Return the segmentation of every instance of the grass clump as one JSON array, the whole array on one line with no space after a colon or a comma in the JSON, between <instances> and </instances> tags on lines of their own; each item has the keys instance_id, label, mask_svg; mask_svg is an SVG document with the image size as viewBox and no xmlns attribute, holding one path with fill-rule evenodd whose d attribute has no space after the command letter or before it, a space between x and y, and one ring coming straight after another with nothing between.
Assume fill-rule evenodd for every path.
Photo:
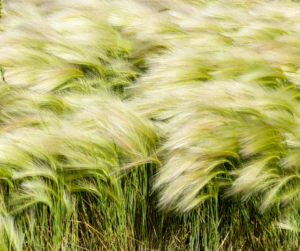
<instances>
[{"instance_id":1,"label":"grass clump","mask_svg":"<svg viewBox=\"0 0 300 251\"><path fill-rule=\"evenodd\" d=\"M1 84L0 91L0 250L267 250L295 250L299 248L298 239L298 188L299 113L298 62L299 15L298 5L290 1L272 2L242 1L100 1L96 0L64 2L35 0L30 2L14 0L4 4L4 16L1 22L0 45Z\"/></svg>"}]
</instances>

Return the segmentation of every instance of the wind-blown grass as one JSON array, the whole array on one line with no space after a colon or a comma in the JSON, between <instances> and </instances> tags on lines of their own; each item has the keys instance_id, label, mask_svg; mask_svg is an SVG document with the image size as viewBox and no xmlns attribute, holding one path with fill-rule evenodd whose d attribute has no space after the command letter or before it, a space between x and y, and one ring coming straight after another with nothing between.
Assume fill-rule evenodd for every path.
<instances>
[{"instance_id":1,"label":"wind-blown grass","mask_svg":"<svg viewBox=\"0 0 300 251\"><path fill-rule=\"evenodd\" d=\"M242 5L234 1L227 7L220 1L204 7L200 16L196 12L178 13L171 12L170 16L185 34L183 39L177 39L168 52L149 59L150 70L141 77L140 84L136 86L134 102L146 117L154 119L166 140L162 149L165 164L158 173L155 187L161 189L160 205L164 207L173 206L180 211L189 210L203 200L213 195L200 193L208 184L219 184L219 178L228 172L232 175L237 175L227 193L232 195L240 193L246 198L257 192L268 192L262 205L263 209L277 200L281 190L298 177L297 172L297 161L293 156L298 150L291 150L291 142L296 142L299 116L297 111L299 94L296 77L299 65L296 58L299 52L294 42L299 35L296 31L297 19L297 12L290 3L263 3L247 2Z\"/></svg>"},{"instance_id":2,"label":"wind-blown grass","mask_svg":"<svg viewBox=\"0 0 300 251\"><path fill-rule=\"evenodd\" d=\"M272 249L285 250L299 248L297 231L284 231L278 227L298 231L298 151L299 107L298 70L299 6L289 1L275 2L239 1L182 1L178 0L148 1L47 1L34 0L29 2L14 0L5 3L0 36L0 102L1 106L0 117L0 250L249 250Z\"/></svg>"}]
</instances>

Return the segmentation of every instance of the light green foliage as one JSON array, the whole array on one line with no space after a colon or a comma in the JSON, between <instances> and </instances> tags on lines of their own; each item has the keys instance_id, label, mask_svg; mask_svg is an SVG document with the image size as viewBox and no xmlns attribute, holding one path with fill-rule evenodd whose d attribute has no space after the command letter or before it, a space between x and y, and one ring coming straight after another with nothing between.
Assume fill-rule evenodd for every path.
<instances>
[{"instance_id":1,"label":"light green foliage","mask_svg":"<svg viewBox=\"0 0 300 251\"><path fill-rule=\"evenodd\" d=\"M282 231L279 227L298 231L299 135L300 124L299 59L299 5L290 1L193 1L171 0L156 1L90 0L81 1L43 0L24 1L11 0L5 2L0 37L0 237L0 250L235 250L286 250L299 247L297 232Z\"/></svg>"},{"instance_id":2,"label":"light green foliage","mask_svg":"<svg viewBox=\"0 0 300 251\"><path fill-rule=\"evenodd\" d=\"M297 29L298 21L298 8L289 2L275 3L257 3L253 1L232 1L228 2L218 1L207 5L200 9L194 6L189 6L189 10L182 8L170 11L169 17L181 30L183 34L174 35L174 42L166 53L152 57L149 61L149 70L141 78L133 93L133 102L141 111L144 116L154 119L161 136L165 138L161 154L165 161L157 176L155 187L161 189L160 205L165 208L172 207L179 211L189 210L204 199L215 195L202 193L204 186L225 186L227 195L241 194L246 198L257 192L265 193L265 199L262 205L263 210L286 194L287 187L294 187L293 181L298 179L297 168L298 164L296 159L299 121L298 59L299 52L296 41L299 36ZM228 171L234 181L231 185L221 180Z\"/></svg>"},{"instance_id":3,"label":"light green foliage","mask_svg":"<svg viewBox=\"0 0 300 251\"><path fill-rule=\"evenodd\" d=\"M82 214L75 215L81 206L81 196L90 196L96 204L101 214L113 210L108 218L115 217L118 222L113 221L102 228L107 238L114 238L101 241L104 247L119 237L119 248L126 248L126 238L113 236L112 230L125 232L127 219L122 211L124 200L121 188L121 183L118 179L120 168L138 165L148 162L157 137L150 122L141 118L135 110L119 99L125 95L123 90L125 86L132 84L132 80L136 78L137 71L128 59L132 43L110 25L105 18L105 3L89 1L85 6L46 2L42 5L15 1L10 3L6 7L7 16L3 19L5 29L1 35L1 65L5 71L2 76L7 84L1 87L1 158L1 177L3 185L8 184L11 191L6 199L10 214L17 216L20 212L31 212L30 221L23 219L18 224L29 227L31 233L26 232L26 247L41 250L50 245L53 249L75 250L79 244L89 248L96 243L78 243L79 233L85 240L87 237L78 232L78 223ZM21 239L9 236L14 234L10 216L3 215L3 225L11 228L6 231L8 238ZM41 240L34 240L37 235L42 236ZM51 235L43 231L49 228ZM20 249L19 243L13 244ZM36 216L38 220L34 222ZM114 222L114 227L110 226Z\"/></svg>"}]
</instances>

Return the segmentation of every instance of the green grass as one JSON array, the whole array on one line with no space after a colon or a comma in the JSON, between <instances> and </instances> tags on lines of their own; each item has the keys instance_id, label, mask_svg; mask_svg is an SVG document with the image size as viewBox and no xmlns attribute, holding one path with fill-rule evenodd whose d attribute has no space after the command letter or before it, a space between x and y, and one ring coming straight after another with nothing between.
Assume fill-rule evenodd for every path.
<instances>
[{"instance_id":1,"label":"green grass","mask_svg":"<svg viewBox=\"0 0 300 251\"><path fill-rule=\"evenodd\" d=\"M152 1L110 1L90 0L86 1L38 0L31 1L11 0L3 2L0 31L0 251L27 250L143 250L246 250L299 250L299 135L300 122L299 59L299 5L290 1L273 2L233 0L227 1L192 1L174 0Z\"/></svg>"}]
</instances>

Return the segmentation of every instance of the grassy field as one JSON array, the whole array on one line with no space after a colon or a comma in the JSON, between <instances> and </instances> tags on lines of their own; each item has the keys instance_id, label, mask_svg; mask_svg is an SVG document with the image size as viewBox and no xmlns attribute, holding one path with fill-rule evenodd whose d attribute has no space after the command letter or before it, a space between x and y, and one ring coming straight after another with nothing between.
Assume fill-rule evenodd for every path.
<instances>
[{"instance_id":1,"label":"grassy field","mask_svg":"<svg viewBox=\"0 0 300 251\"><path fill-rule=\"evenodd\" d=\"M300 6L292 1L200 0L84 0L65 1L61 0L4 0L0 26L0 251L39 250L106 250L164 250L168 251L177 250L300 250L299 238L300 224L299 205L300 131L300 46Z\"/></svg>"}]
</instances>

